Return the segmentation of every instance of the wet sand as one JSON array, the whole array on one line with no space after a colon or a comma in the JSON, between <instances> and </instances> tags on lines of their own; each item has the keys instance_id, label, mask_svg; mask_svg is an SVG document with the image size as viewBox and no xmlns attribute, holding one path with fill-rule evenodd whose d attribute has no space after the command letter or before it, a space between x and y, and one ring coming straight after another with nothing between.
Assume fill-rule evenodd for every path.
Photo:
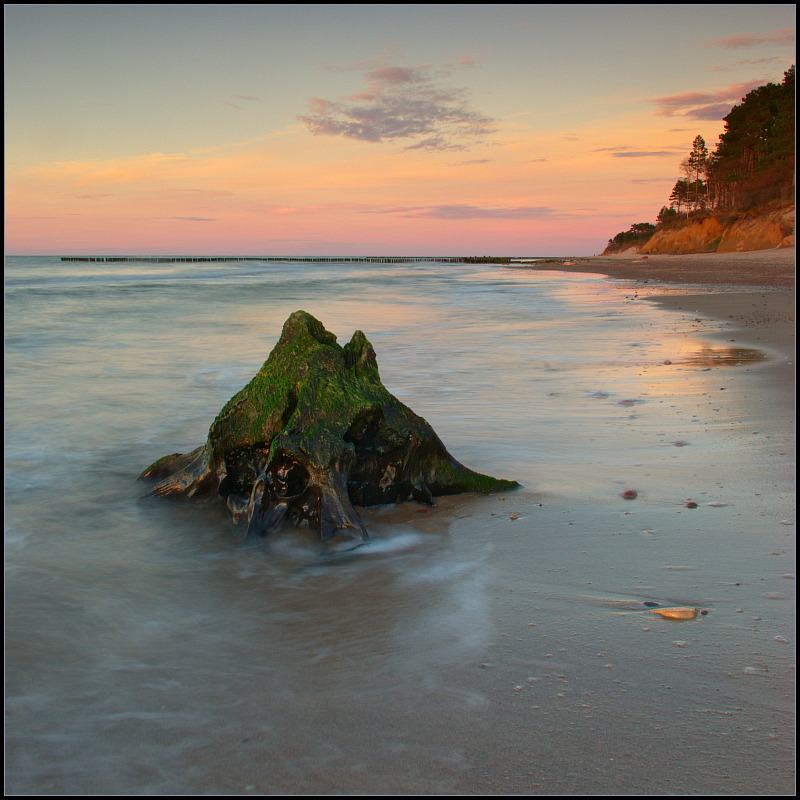
<instances>
[{"instance_id":1,"label":"wet sand","mask_svg":"<svg viewBox=\"0 0 800 800\"><path fill-rule=\"evenodd\" d=\"M673 284L684 284L723 287L758 287L793 288L795 284L795 247L778 249L724 254L653 255L621 254L588 258L566 259L562 262L537 263L535 268L604 273L614 278Z\"/></svg>"},{"instance_id":2,"label":"wet sand","mask_svg":"<svg viewBox=\"0 0 800 800\"><path fill-rule=\"evenodd\" d=\"M673 309L661 346L633 359L602 350L604 338L586 342L587 383L564 397L581 411L563 439L531 420L550 385L531 385L517 411L517 435L540 454L522 479L526 486L504 496L440 498L434 509L411 504L364 510L374 544L332 563L306 563L306 549L286 536L267 554L234 545L225 519L209 523L202 512L140 505L80 517L90 531L76 574L57 565L80 541L69 531L53 538L15 581L32 586L11 616L25 656L15 674L11 793L507 795L792 794L794 789L795 518L793 289L778 276L757 284L710 283L707 276L725 271L728 256L672 261L695 266L690 278L641 271L649 261L588 259L549 268L614 275L618 301L592 312L623 335L612 339L617 348L652 340L650 303ZM649 613L652 606L691 606L707 613L676 622ZM112 463L118 475L111 496L128 497L134 469ZM113 558L94 555L107 540L114 540ZM791 253L778 254L784 277ZM67 633L53 636L50 617ZM242 306L238 287L229 307ZM152 462L139 451L132 464ZM130 529L149 532L140 543Z\"/></svg>"},{"instance_id":3,"label":"wet sand","mask_svg":"<svg viewBox=\"0 0 800 800\"><path fill-rule=\"evenodd\" d=\"M795 353L795 309L796 251L794 247L751 252L722 254L654 255L644 257L634 254L579 258L536 265L535 269L601 273L615 279L629 281L636 296L654 301L663 307L688 314L702 315L724 322L726 330L759 346L777 350L793 360ZM793 386L794 369L784 371L784 389Z\"/></svg>"},{"instance_id":4,"label":"wet sand","mask_svg":"<svg viewBox=\"0 0 800 800\"><path fill-rule=\"evenodd\" d=\"M385 514L384 522L413 524L419 530L445 530L460 547L491 538L495 570L488 624L492 632L481 663L451 669L447 692L465 698L462 717L442 706L436 727L450 726L454 758L463 759L464 779L452 763L442 770L448 777L440 786L423 779L425 792L479 794L792 794L794 786L794 514L794 250L757 254L583 260L545 268L601 273L626 281L629 302L654 302L676 312L676 334L690 332L708 345L677 367L675 404L698 425L685 427L695 436L671 444L696 450L684 467L651 472L647 459L632 465L627 474L608 475L613 491L585 498L569 488L549 493L534 484L509 495L467 502L445 497L431 513L422 515L400 506ZM741 457L721 464L712 446L701 453L699 426L706 433L741 445ZM649 617L648 605L697 607L704 613L685 623ZM425 721L437 716L435 686L419 725L406 721L420 747L425 741ZM663 431L679 430L676 410L663 410ZM632 503L622 499L622 490L636 486L640 493ZM533 537L537 559L529 561ZM751 448L742 429L758 444ZM411 780L404 791L420 789Z\"/></svg>"}]
</instances>

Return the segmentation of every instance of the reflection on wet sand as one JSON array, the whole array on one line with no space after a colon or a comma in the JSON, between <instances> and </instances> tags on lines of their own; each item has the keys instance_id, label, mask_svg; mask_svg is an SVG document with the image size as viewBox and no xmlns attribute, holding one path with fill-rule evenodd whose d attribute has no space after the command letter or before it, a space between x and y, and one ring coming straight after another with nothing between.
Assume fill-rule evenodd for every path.
<instances>
[{"instance_id":1,"label":"reflection on wet sand","mask_svg":"<svg viewBox=\"0 0 800 800\"><path fill-rule=\"evenodd\" d=\"M700 349L693 353L680 357L676 363L693 366L704 367L713 367L736 366L761 362L767 360L767 355L760 350L742 347L732 347L716 345L703 345Z\"/></svg>"},{"instance_id":2,"label":"reflection on wet sand","mask_svg":"<svg viewBox=\"0 0 800 800\"><path fill-rule=\"evenodd\" d=\"M93 264L86 274L49 258L8 260L6 429L7 781L10 794L521 794L790 794L794 783L794 457L792 355L765 327L742 332L731 305L774 319L770 297L679 296L655 303L634 303L603 277L464 265L388 265L381 271L356 265L171 266L168 272ZM524 483L511 494L439 497L435 507L404 504L363 510L372 541L357 550L320 562L316 541L297 528L265 541L241 543L224 510L142 502L135 475L164 452L190 449L205 438L212 415L258 371L288 315L302 307L345 336L360 328L374 341L385 386L431 423L459 460ZM700 319L709 297L719 304L719 317Z\"/></svg>"}]
</instances>

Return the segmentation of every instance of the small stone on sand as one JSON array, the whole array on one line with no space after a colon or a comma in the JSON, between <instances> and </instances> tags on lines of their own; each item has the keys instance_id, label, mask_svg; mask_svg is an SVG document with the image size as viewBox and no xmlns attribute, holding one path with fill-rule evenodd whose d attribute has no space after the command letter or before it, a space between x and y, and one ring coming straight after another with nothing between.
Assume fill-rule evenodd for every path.
<instances>
[{"instance_id":1,"label":"small stone on sand","mask_svg":"<svg viewBox=\"0 0 800 800\"><path fill-rule=\"evenodd\" d=\"M694 619L698 613L698 609L694 607L670 607L668 608L649 609L649 613L657 614L665 619L678 620L683 620Z\"/></svg>"}]
</instances>

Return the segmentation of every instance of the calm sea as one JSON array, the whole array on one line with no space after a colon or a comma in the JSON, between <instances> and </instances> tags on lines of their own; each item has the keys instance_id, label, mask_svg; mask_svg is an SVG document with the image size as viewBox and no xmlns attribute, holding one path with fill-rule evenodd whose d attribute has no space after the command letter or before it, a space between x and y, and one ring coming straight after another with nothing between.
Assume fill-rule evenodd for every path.
<instances>
[{"instance_id":1,"label":"calm sea","mask_svg":"<svg viewBox=\"0 0 800 800\"><path fill-rule=\"evenodd\" d=\"M737 409L742 393L722 397L719 364L731 351L698 337L694 320L663 311L601 275L546 272L486 265L253 262L199 263L64 263L53 257L6 258L5 347L7 790L18 793L439 792L494 789L603 790L637 776L634 741L622 748L632 761L616 779L608 759L624 760L616 745L594 743L601 767L582 774L584 746L571 738L557 754L527 738L542 725L510 708L526 693L525 712L552 704L549 727L563 731L606 689L611 717L628 721L652 750L658 742L650 721L632 724L637 711L602 670L576 691L578 675L607 665L610 632L586 634L579 655L565 656L564 608L557 626L541 619L537 662L503 673L534 655L522 646L502 660L496 654L503 623L525 609L506 607L511 590L498 578L510 564L523 564L541 596L572 597L599 587L608 595L711 604L737 579L720 525L706 522L709 538L701 548L680 510L689 497L724 508L734 479L721 472L709 480L708 466L733 464L759 432ZM279 337L284 320L297 309L309 311L344 343L360 328L374 345L384 385L431 424L456 458L476 470L518 480L525 487L516 497L457 501L446 520L410 507L369 512L374 543L341 563L320 564L313 544L287 533L272 543L240 543L223 511L143 500L137 474L159 456L201 445L219 408L256 373ZM540 680L571 682L576 704L558 718L558 691L537 700L528 694ZM684 714L735 715L737 698L714 704L712 688ZM670 680L691 681L689 673L642 664L659 695ZM691 656L692 629L668 633L669 658ZM649 546L661 536L650 567L640 554L626 572L624 553ZM689 587L677 583L682 568L718 571ZM767 669L769 659L751 655L720 670ZM561 580L551 569L573 556L586 568ZM521 525L508 540L495 528L513 513ZM774 455L768 448L748 454L754 470ZM648 502L658 520L624 516ZM639 505L623 505L619 493L637 488ZM759 742L774 733L761 712ZM577 604L573 617L596 613ZM590 730L614 734L600 720ZM672 542L665 515L677 525Z\"/></svg>"}]
</instances>

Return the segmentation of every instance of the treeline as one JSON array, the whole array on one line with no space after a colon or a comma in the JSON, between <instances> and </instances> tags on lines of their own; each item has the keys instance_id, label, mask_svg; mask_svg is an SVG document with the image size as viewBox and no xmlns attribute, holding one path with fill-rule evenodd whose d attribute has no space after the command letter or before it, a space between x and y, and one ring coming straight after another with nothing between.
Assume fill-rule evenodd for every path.
<instances>
[{"instance_id":1,"label":"treeline","mask_svg":"<svg viewBox=\"0 0 800 800\"><path fill-rule=\"evenodd\" d=\"M690 154L681 164L682 177L676 183L669 198L669 205L662 208L657 217L657 226L650 223L634 223L629 230L619 233L609 241L607 250L622 249L629 244L644 244L658 228L706 213L743 212L761 208L775 202L794 200L795 189L795 66L791 65L780 84L768 83L750 92L724 118L724 129L713 153L709 152L702 136L696 136Z\"/></svg>"},{"instance_id":2,"label":"treeline","mask_svg":"<svg viewBox=\"0 0 800 800\"><path fill-rule=\"evenodd\" d=\"M795 65L785 73L781 84L769 83L750 92L724 118L724 129L713 153L709 152L701 135L695 138L690 155L680 164L684 176L676 182L669 199L671 205L663 207L658 217L659 224L705 211L746 211L762 207L776 201L791 200L794 196L795 146Z\"/></svg>"},{"instance_id":3,"label":"treeline","mask_svg":"<svg viewBox=\"0 0 800 800\"><path fill-rule=\"evenodd\" d=\"M656 225L650 223L644 222L642 223L636 223L632 224L629 230L617 234L608 242L609 246L615 245L622 248L626 245L641 243L648 241L656 230Z\"/></svg>"}]
</instances>

